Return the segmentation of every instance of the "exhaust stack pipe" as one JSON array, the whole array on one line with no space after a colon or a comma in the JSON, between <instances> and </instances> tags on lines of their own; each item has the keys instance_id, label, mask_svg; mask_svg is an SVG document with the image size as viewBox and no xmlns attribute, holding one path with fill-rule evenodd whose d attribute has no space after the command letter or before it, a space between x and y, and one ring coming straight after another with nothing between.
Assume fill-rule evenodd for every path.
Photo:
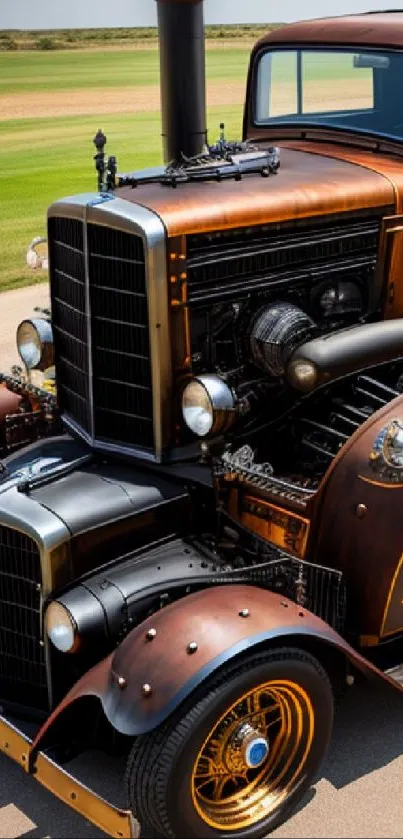
<instances>
[{"instance_id":1,"label":"exhaust stack pipe","mask_svg":"<svg viewBox=\"0 0 403 839\"><path fill-rule=\"evenodd\" d=\"M180 163L184 157L189 158L202 154L207 139L206 118L204 22L203 17L203 0L156 0L158 8L158 22L160 46L161 96L164 157L166 164Z\"/></svg>"}]
</instances>

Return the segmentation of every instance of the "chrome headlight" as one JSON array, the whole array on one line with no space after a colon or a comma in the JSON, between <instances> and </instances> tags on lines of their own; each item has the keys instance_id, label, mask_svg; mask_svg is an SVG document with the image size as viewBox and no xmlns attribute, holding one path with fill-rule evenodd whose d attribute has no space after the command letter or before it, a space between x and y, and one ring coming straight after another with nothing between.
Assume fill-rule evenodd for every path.
<instances>
[{"instance_id":1,"label":"chrome headlight","mask_svg":"<svg viewBox=\"0 0 403 839\"><path fill-rule=\"evenodd\" d=\"M59 602L55 601L48 606L45 615L45 629L48 637L54 646L61 652L70 652L74 651L78 643L78 636L77 627L74 619L66 607Z\"/></svg>"},{"instance_id":2,"label":"chrome headlight","mask_svg":"<svg viewBox=\"0 0 403 839\"><path fill-rule=\"evenodd\" d=\"M18 352L27 369L30 370L34 368L44 370L52 365L54 361L53 334L51 324L45 318L34 318L22 321L17 328L16 340Z\"/></svg>"},{"instance_id":3,"label":"chrome headlight","mask_svg":"<svg viewBox=\"0 0 403 839\"><path fill-rule=\"evenodd\" d=\"M220 432L231 425L236 415L236 400L229 386L217 375L205 374L193 379L185 386L182 397L182 414L187 427L195 434L200 437Z\"/></svg>"}]
</instances>

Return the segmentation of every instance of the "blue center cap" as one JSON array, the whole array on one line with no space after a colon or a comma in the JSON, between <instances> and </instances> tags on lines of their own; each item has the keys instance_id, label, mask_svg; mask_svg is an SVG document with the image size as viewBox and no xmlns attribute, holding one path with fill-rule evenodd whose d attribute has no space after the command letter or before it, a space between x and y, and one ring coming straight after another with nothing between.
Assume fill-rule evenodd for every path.
<instances>
[{"instance_id":1,"label":"blue center cap","mask_svg":"<svg viewBox=\"0 0 403 839\"><path fill-rule=\"evenodd\" d=\"M269 752L269 746L267 740L261 736L249 742L245 750L245 761L250 768L256 768L261 765L266 758Z\"/></svg>"}]
</instances>

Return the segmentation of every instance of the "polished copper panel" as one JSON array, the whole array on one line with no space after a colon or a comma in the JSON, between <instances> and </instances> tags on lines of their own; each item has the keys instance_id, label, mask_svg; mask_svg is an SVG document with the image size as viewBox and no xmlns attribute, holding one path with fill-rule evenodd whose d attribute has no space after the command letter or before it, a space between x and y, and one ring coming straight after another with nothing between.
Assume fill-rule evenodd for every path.
<instances>
[{"instance_id":1,"label":"polished copper panel","mask_svg":"<svg viewBox=\"0 0 403 839\"><path fill-rule=\"evenodd\" d=\"M403 216L395 216L383 221L381 236L381 243L378 264L378 275L381 282L386 278L386 284L384 292L383 311L385 319L398 318L403 317Z\"/></svg>"},{"instance_id":2,"label":"polished copper panel","mask_svg":"<svg viewBox=\"0 0 403 839\"><path fill-rule=\"evenodd\" d=\"M401 162L391 163L387 158L380 164L377 156L374 166L355 165L358 161L354 157L343 159L343 151L332 155L325 149L322 155L319 149L303 148L281 148L281 169L277 175L265 178L258 175L246 176L240 181L230 180L218 183L214 181L182 184L178 190L158 184L119 188L118 197L149 207L161 217L167 229L169 237L212 230L227 229L319 216L395 204L395 192L390 171L398 178L398 166L400 166L400 181L403 185L403 167ZM371 157L367 153L367 163Z\"/></svg>"},{"instance_id":3,"label":"polished copper panel","mask_svg":"<svg viewBox=\"0 0 403 839\"><path fill-rule=\"evenodd\" d=\"M284 141L284 146L305 152L314 155L325 156L330 158L355 164L365 170L369 170L383 176L389 181L394 193L396 212L400 214L403 210L403 171L402 158L397 156L382 154L376 154L372 151L356 147L332 143L305 141Z\"/></svg>"},{"instance_id":4,"label":"polished copper panel","mask_svg":"<svg viewBox=\"0 0 403 839\"><path fill-rule=\"evenodd\" d=\"M403 483L387 483L377 479L370 464L370 455L376 436L393 418L403 418L403 396L399 396L372 417L354 433L335 459L318 492L317 521L316 560L341 570L345 577L349 593L349 623L358 636L371 636L374 640L403 631L403 543L401 521L401 511L403 503Z\"/></svg>"}]
</instances>

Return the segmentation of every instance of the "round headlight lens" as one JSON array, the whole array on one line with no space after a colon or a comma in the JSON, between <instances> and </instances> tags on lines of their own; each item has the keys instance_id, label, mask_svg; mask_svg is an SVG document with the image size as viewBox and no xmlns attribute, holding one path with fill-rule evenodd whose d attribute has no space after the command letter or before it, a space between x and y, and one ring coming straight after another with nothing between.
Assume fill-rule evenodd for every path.
<instances>
[{"instance_id":1,"label":"round headlight lens","mask_svg":"<svg viewBox=\"0 0 403 839\"><path fill-rule=\"evenodd\" d=\"M31 321L23 321L19 326L17 330L17 348L22 360L28 369L35 368L40 361L42 348L39 333Z\"/></svg>"},{"instance_id":2,"label":"round headlight lens","mask_svg":"<svg viewBox=\"0 0 403 839\"><path fill-rule=\"evenodd\" d=\"M52 643L59 651L67 653L72 651L75 646L77 638L77 630L75 622L69 611L60 603L55 601L50 604L45 615L45 628L47 635Z\"/></svg>"},{"instance_id":3,"label":"round headlight lens","mask_svg":"<svg viewBox=\"0 0 403 839\"><path fill-rule=\"evenodd\" d=\"M233 393L227 383L221 378L214 374L202 374L188 383L183 391L182 400L182 413L184 421L190 430L199 437L203 437L210 433L220 433L234 421L236 414L236 400Z\"/></svg>"},{"instance_id":4,"label":"round headlight lens","mask_svg":"<svg viewBox=\"0 0 403 839\"><path fill-rule=\"evenodd\" d=\"M195 434L200 437L204 436L210 432L212 428L214 420L214 413L211 399L204 386L197 380L192 380L185 388L182 399L182 411L184 420L189 429Z\"/></svg>"},{"instance_id":5,"label":"round headlight lens","mask_svg":"<svg viewBox=\"0 0 403 839\"><path fill-rule=\"evenodd\" d=\"M17 329L16 341L19 354L23 362L28 370L39 367L45 369L53 364L53 340L52 327L46 319L38 318L37 319L25 320L20 323Z\"/></svg>"}]
</instances>

